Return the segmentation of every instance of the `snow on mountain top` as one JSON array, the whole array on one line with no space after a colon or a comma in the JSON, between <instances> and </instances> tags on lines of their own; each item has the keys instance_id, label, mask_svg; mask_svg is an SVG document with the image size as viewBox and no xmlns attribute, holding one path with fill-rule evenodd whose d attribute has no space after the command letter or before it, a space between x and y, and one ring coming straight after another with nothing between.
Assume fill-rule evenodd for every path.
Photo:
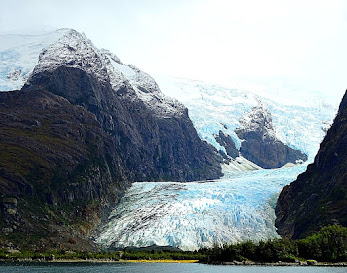
<instances>
[{"instance_id":1,"label":"snow on mountain top","mask_svg":"<svg viewBox=\"0 0 347 273\"><path fill-rule=\"evenodd\" d=\"M2 51L15 48L19 50L22 50L24 45L33 46L34 46L39 43L42 45L46 44L50 44L56 41L71 30L72 29L63 28L52 32L33 35L25 34L0 34L1 43L0 44L0 51Z\"/></svg>"},{"instance_id":2,"label":"snow on mountain top","mask_svg":"<svg viewBox=\"0 0 347 273\"><path fill-rule=\"evenodd\" d=\"M116 55L104 49L99 50L82 34L72 29L61 29L54 32L41 35L4 35L0 36L1 41L0 52L0 90L6 91L9 90L20 89L29 78L32 73L35 74L46 70L51 71L62 65L79 68L94 76L102 81L109 82L115 90L125 85L131 86L129 88L134 90L133 96L141 100L159 116L164 117L183 114L186 111L184 106L176 100L163 95L154 79L134 66L124 65Z\"/></svg>"},{"instance_id":3,"label":"snow on mountain top","mask_svg":"<svg viewBox=\"0 0 347 273\"><path fill-rule=\"evenodd\" d=\"M106 49L102 48L100 50L101 52L109 57L111 61L115 62L121 65L123 65L119 58L113 53Z\"/></svg>"},{"instance_id":4,"label":"snow on mountain top","mask_svg":"<svg viewBox=\"0 0 347 273\"><path fill-rule=\"evenodd\" d=\"M260 96L248 91L223 87L216 85L209 85L202 82L184 79L156 77L165 96L161 91L158 85L154 79L134 66L123 64L116 55L104 49L99 50L83 35L71 29L63 29L42 35L0 35L0 91L20 89L27 80L32 72L37 73L45 69L53 69L60 65L64 65L81 68L105 81L110 81L111 85L116 89L124 85L130 85L136 94L135 96L151 108L161 117L169 117L175 115L180 115L185 112L185 107L176 100L183 102L188 108L191 118L201 138L212 144L218 149L223 149L216 141L214 137L220 130L231 136L238 149L241 143L234 130L241 125L240 121L244 115L261 102L266 104L272 116L276 137L285 143L308 154L313 158L325 133L327 125L331 123L337 109L326 104L321 100L313 107L305 107L298 105L286 105Z\"/></svg>"},{"instance_id":5,"label":"snow on mountain top","mask_svg":"<svg viewBox=\"0 0 347 273\"><path fill-rule=\"evenodd\" d=\"M80 68L88 73L98 77L100 80L107 81L109 80L108 74L104 63L99 53L89 40L88 40L81 34L74 30L70 30L67 34L63 35L58 41L43 49L39 56L39 61L33 71L33 75L45 71L51 71L62 65L67 65L67 66Z\"/></svg>"}]
</instances>

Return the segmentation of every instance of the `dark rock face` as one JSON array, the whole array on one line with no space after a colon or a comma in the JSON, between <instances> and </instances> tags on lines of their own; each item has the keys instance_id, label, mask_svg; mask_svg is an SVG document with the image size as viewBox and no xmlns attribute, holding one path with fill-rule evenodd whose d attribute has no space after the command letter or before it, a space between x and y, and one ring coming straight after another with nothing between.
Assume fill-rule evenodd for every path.
<instances>
[{"instance_id":1,"label":"dark rock face","mask_svg":"<svg viewBox=\"0 0 347 273\"><path fill-rule=\"evenodd\" d=\"M276 138L273 126L271 114L268 109L261 105L253 108L251 112L241 121L241 127L235 131L239 138L243 141L240 150L241 154L246 158L259 166L266 169L277 168L284 166L287 163L295 163L305 161L307 160L307 155L298 150L293 149Z\"/></svg>"},{"instance_id":2,"label":"dark rock face","mask_svg":"<svg viewBox=\"0 0 347 273\"><path fill-rule=\"evenodd\" d=\"M222 176L220 164L221 159L212 146L201 141L188 115L187 109L180 115L174 115L169 118L157 115L135 95L135 92L130 85L126 83L117 90L113 90L108 82L102 82L80 69L62 66L51 72L46 71L35 75L30 81L30 85L23 88L42 86L55 94L66 98L70 103L83 106L87 110L95 115L104 130L111 134L115 140L120 161L124 163L126 171L125 176L132 181L160 181L164 180L187 181L210 179L214 179Z\"/></svg>"},{"instance_id":3,"label":"dark rock face","mask_svg":"<svg viewBox=\"0 0 347 273\"><path fill-rule=\"evenodd\" d=\"M0 156L0 205L3 209L1 213L4 220L0 225L4 234L10 233L22 243L28 243L31 248L41 243L34 238L57 235L57 238L65 232L70 234L79 233L79 229L90 228L102 214L101 208L106 208L116 203L123 192L130 184L125 175L125 167L116 155L115 141L108 133L103 130L93 114L81 107L72 105L65 99L45 90L35 89L20 91L0 92ZM85 222L73 230L68 230L62 221L71 224L75 221ZM24 234L33 235L33 242L29 240L20 241ZM11 208L8 200L16 200L16 209ZM60 230L60 234L55 231ZM54 247L54 243L49 246Z\"/></svg>"},{"instance_id":4,"label":"dark rock face","mask_svg":"<svg viewBox=\"0 0 347 273\"><path fill-rule=\"evenodd\" d=\"M187 181L219 178L222 174L220 164L221 156L208 144L200 140L186 110L180 115L174 115L168 118L157 115L151 109L135 96L132 87L126 83L117 90L113 90L109 83L100 81L81 69L62 66L50 72L46 71L36 74L21 91L0 92L0 195L1 217L7 219L5 223L0 223L0 227L5 233L35 234L46 241L36 243L50 247L78 240L71 248L76 248L86 237L107 213L107 209L117 203L124 190L134 181ZM7 201L9 197L17 199L16 209L11 210ZM63 242L56 239L71 235L75 238L68 238ZM84 248L91 248L87 241Z\"/></svg>"},{"instance_id":5,"label":"dark rock face","mask_svg":"<svg viewBox=\"0 0 347 273\"><path fill-rule=\"evenodd\" d=\"M33 89L27 90L0 93L1 151L1 174L0 179L8 183L1 183L1 195L24 195L33 196L37 190L56 188L57 196L53 196L46 192L49 203L73 201L80 196L88 200L105 197L109 197L112 193L104 194L110 190L112 179L120 182L116 186L123 189L127 187L127 180L123 173L124 167L112 157L114 142L110 135L102 130L94 115L81 107L71 105L66 99L57 96L45 90ZM76 188L72 190L62 187L59 183L64 183L80 176L85 176L83 185L70 184ZM93 183L105 183L97 186ZM93 173L89 178L89 172ZM40 181L44 183L40 187Z\"/></svg>"},{"instance_id":6,"label":"dark rock face","mask_svg":"<svg viewBox=\"0 0 347 273\"><path fill-rule=\"evenodd\" d=\"M218 143L222 146L225 147L227 154L234 159L239 156L239 152L236 148L235 144L231 137L220 130L218 135L215 135L215 138L217 142Z\"/></svg>"},{"instance_id":7,"label":"dark rock face","mask_svg":"<svg viewBox=\"0 0 347 273\"><path fill-rule=\"evenodd\" d=\"M309 165L306 171L299 175L297 179L289 185L284 187L279 197L276 209L276 224L279 234L292 238L300 238L318 230L323 226L330 224L340 224L347 227L347 92L343 98L337 115L334 122L320 146L318 154L316 155L314 163Z\"/></svg>"}]
</instances>

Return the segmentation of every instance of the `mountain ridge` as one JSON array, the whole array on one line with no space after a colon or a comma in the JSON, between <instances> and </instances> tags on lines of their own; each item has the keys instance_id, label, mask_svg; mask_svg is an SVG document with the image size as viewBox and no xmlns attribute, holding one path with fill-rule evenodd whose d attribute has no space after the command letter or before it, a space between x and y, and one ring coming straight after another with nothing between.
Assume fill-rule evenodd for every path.
<instances>
[{"instance_id":1,"label":"mountain ridge","mask_svg":"<svg viewBox=\"0 0 347 273\"><path fill-rule=\"evenodd\" d=\"M10 92L0 92L1 123L0 142L3 147L11 147L0 151L1 158L9 159L0 163L1 215L4 220L1 224L2 235L0 243L10 240L18 244L30 244L37 247L51 246L49 247L90 248L91 243L87 238L107 213L110 207L114 206L133 181L186 181L212 179L222 176L220 164L222 160L214 148L200 139L188 115L188 110L180 103L163 95L154 80L148 75L133 66L128 68L132 70L133 77L128 77L112 66L108 55L97 49L84 36L73 30L64 30L64 35L41 52L38 63L31 72L21 72L21 76L30 75L22 89ZM23 241L23 234L31 234L34 241ZM72 239L68 238L70 231Z\"/></svg>"},{"instance_id":2,"label":"mountain ridge","mask_svg":"<svg viewBox=\"0 0 347 273\"><path fill-rule=\"evenodd\" d=\"M346 193L347 183L347 145L347 91L342 99L338 112L331 127L327 132L313 163L308 166L306 171L298 176L298 178L289 185L284 187L279 197L276 208L276 213L277 217L276 224L279 233L284 236L292 238L301 238L318 230L323 226L331 224L340 224L347 227L347 217L346 213L347 201Z\"/></svg>"}]
</instances>

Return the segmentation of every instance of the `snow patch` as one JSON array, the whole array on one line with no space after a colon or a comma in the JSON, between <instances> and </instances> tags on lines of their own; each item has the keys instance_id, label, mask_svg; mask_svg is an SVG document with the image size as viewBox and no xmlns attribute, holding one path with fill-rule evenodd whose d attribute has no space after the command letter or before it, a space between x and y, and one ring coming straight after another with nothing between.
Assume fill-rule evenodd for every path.
<instances>
[{"instance_id":1,"label":"snow patch","mask_svg":"<svg viewBox=\"0 0 347 273\"><path fill-rule=\"evenodd\" d=\"M223 164L222 167L222 172L224 173L228 173L229 175L233 173L234 174L238 174L242 172L248 172L262 169L262 168L252 162L241 156L240 156L235 159L231 159L231 162L228 164Z\"/></svg>"}]
</instances>

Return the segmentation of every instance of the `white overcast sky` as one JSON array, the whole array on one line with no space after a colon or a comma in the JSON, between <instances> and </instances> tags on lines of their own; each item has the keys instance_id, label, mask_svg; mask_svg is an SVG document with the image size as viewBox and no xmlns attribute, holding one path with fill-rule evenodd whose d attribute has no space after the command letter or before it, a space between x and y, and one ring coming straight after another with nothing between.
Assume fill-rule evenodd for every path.
<instances>
[{"instance_id":1,"label":"white overcast sky","mask_svg":"<svg viewBox=\"0 0 347 273\"><path fill-rule=\"evenodd\" d=\"M124 63L133 64L149 74L165 74L225 84L229 86L243 84L255 89L264 86L281 92L281 88L293 91L293 95L303 92L322 93L336 100L340 100L347 87L347 71L345 67L347 63L347 0L254 0L116 0L111 1L95 0L91 1L55 0L0 0L0 33L28 33L65 27L73 28L86 34L96 46L106 48L115 53Z\"/></svg>"}]
</instances>

